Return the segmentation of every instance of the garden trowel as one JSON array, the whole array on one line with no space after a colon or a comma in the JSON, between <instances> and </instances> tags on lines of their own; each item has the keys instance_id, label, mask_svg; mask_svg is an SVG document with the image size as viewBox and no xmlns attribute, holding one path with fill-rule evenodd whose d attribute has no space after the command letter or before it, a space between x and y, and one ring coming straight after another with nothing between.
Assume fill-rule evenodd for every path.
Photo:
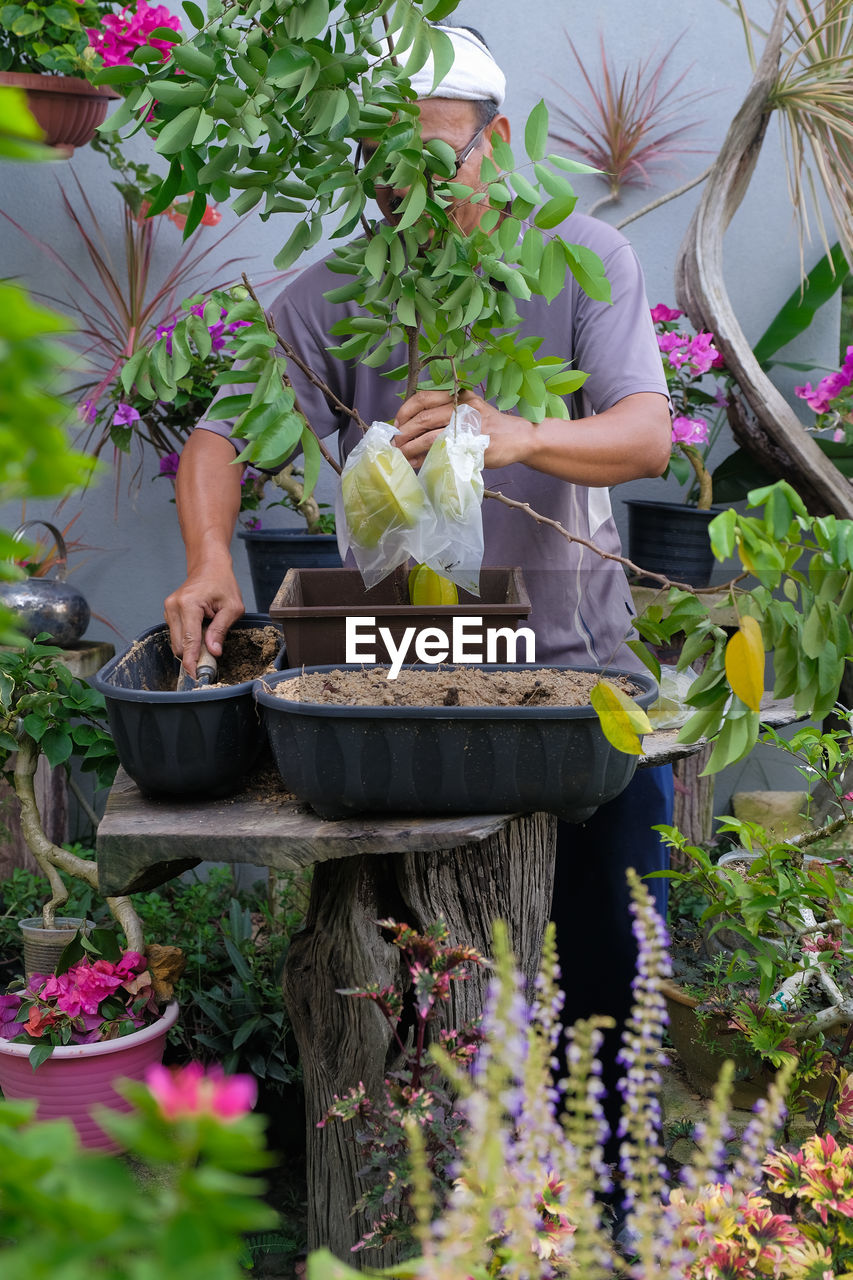
<instances>
[{"instance_id":1,"label":"garden trowel","mask_svg":"<svg viewBox=\"0 0 853 1280\"><path fill-rule=\"evenodd\" d=\"M202 645L197 659L196 670L196 678L194 679L187 673L182 664L176 685L176 693L186 692L215 683L217 676L217 659L208 651L202 639Z\"/></svg>"}]
</instances>

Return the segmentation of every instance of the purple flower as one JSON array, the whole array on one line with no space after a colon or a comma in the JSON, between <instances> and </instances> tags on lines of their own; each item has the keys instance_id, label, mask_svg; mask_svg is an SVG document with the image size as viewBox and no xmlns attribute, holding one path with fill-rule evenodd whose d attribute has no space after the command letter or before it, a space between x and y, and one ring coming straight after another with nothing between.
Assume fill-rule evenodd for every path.
<instances>
[{"instance_id":1,"label":"purple flower","mask_svg":"<svg viewBox=\"0 0 853 1280\"><path fill-rule=\"evenodd\" d=\"M692 419L685 416L675 416L672 423L672 442L687 444L706 444L708 440L708 423L703 419Z\"/></svg>"},{"instance_id":2,"label":"purple flower","mask_svg":"<svg viewBox=\"0 0 853 1280\"><path fill-rule=\"evenodd\" d=\"M260 519L256 517L252 517L245 520L244 525L247 530L255 531L260 529L262 527L262 523Z\"/></svg>"},{"instance_id":3,"label":"purple flower","mask_svg":"<svg viewBox=\"0 0 853 1280\"><path fill-rule=\"evenodd\" d=\"M172 320L171 322L157 326L155 334L156 340L160 340L166 337L166 349L168 354L172 355L172 333L177 322L176 320Z\"/></svg>"},{"instance_id":4,"label":"purple flower","mask_svg":"<svg viewBox=\"0 0 853 1280\"><path fill-rule=\"evenodd\" d=\"M97 409L95 403L92 399L85 399L78 407L78 412L83 421L88 424L94 423L97 415Z\"/></svg>"},{"instance_id":5,"label":"purple flower","mask_svg":"<svg viewBox=\"0 0 853 1280\"><path fill-rule=\"evenodd\" d=\"M123 402L119 402L112 420L112 425L117 426L130 426L135 422L140 420L140 414L135 408Z\"/></svg>"},{"instance_id":6,"label":"purple flower","mask_svg":"<svg viewBox=\"0 0 853 1280\"><path fill-rule=\"evenodd\" d=\"M179 462L179 455L176 451L161 457L159 467L159 475L173 477L177 474Z\"/></svg>"}]
</instances>

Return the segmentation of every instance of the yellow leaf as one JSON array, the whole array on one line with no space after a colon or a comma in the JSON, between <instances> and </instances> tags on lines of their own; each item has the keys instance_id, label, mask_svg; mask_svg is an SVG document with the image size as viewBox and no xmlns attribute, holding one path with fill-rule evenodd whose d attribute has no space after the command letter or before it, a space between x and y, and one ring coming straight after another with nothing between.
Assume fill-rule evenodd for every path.
<instances>
[{"instance_id":1,"label":"yellow leaf","mask_svg":"<svg viewBox=\"0 0 853 1280\"><path fill-rule=\"evenodd\" d=\"M591 704L596 711L605 737L615 748L628 754L638 755L642 753L642 744L638 734L652 732L652 727L644 710L630 697L610 681L600 680L592 689L590 697Z\"/></svg>"},{"instance_id":2,"label":"yellow leaf","mask_svg":"<svg viewBox=\"0 0 853 1280\"><path fill-rule=\"evenodd\" d=\"M756 619L747 615L740 620L739 629L728 641L725 653L725 667L727 680L734 693L753 711L758 712L764 690L765 657L760 626Z\"/></svg>"}]
</instances>

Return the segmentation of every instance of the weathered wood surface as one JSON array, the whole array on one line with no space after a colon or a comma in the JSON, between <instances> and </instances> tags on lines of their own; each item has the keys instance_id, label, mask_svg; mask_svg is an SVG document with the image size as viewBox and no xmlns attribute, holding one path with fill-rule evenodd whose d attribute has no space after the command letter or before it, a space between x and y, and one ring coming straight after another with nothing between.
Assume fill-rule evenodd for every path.
<instances>
[{"instance_id":1,"label":"weathered wood surface","mask_svg":"<svg viewBox=\"0 0 853 1280\"><path fill-rule=\"evenodd\" d=\"M282 987L299 1046L305 1081L308 1141L309 1248L325 1244L341 1257L353 1261L350 1251L368 1224L349 1210L364 1189L356 1174L364 1159L353 1142L354 1127L336 1122L315 1128L334 1098L362 1081L373 1095L398 1056L388 1024L371 1002L340 996L337 989L377 982L382 986L401 982L400 951L384 941L374 922L387 916L421 928L443 916L453 942L471 945L488 955L493 919L505 919L522 971L532 979L536 972L552 893L556 820L546 814L536 814L504 820L503 826L486 840L450 850L352 858L324 863L316 867L306 928L292 941ZM442 1008L436 1028L462 1025L481 1013L488 975L482 971L463 983L454 984L452 1001ZM369 1254L370 1267L390 1264L394 1253Z\"/></svg>"},{"instance_id":2,"label":"weathered wood surface","mask_svg":"<svg viewBox=\"0 0 853 1280\"><path fill-rule=\"evenodd\" d=\"M667 730L659 730L643 737L643 753L639 761L639 767L656 766L683 760L705 749L708 745L706 739L699 739L695 744L680 744L677 740L680 730L675 728ZM768 692L762 701L760 715L761 721L772 727L784 726L804 717L798 717L793 708L793 699L775 699Z\"/></svg>"},{"instance_id":3,"label":"weathered wood surface","mask_svg":"<svg viewBox=\"0 0 853 1280\"><path fill-rule=\"evenodd\" d=\"M316 862L374 854L454 848L463 842L477 843L488 839L506 824L509 815L426 816L412 815L368 815L337 821L323 821L288 796L240 794L224 799L193 802L148 798L121 769L112 788L97 836L97 858L102 892L110 894L133 892L161 883L203 860L236 862L283 869L297 869Z\"/></svg>"}]
</instances>

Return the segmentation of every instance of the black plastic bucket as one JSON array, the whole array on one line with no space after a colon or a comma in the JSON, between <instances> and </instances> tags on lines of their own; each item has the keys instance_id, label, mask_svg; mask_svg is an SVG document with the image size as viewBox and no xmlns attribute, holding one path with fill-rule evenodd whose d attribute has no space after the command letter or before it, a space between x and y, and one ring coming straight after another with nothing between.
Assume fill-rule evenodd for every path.
<instances>
[{"instance_id":1,"label":"black plastic bucket","mask_svg":"<svg viewBox=\"0 0 853 1280\"><path fill-rule=\"evenodd\" d=\"M238 535L245 543L257 610L267 613L274 598L281 586L287 570L291 568L331 568L341 565L336 535L332 534L310 534L303 530L239 530Z\"/></svg>"},{"instance_id":2,"label":"black plastic bucket","mask_svg":"<svg viewBox=\"0 0 853 1280\"><path fill-rule=\"evenodd\" d=\"M618 751L606 740L593 707L383 706L345 705L286 701L271 693L277 683L311 671L358 670L358 664L287 669L255 684L255 695L263 710L273 754L286 787L323 819L338 819L364 812L399 812L440 814L553 812L571 822L585 821L600 805L620 794L636 772L637 757ZM608 676L627 675L642 691L635 700L645 708L658 696L656 682L647 674L608 670ZM496 672L522 669L520 665L487 665L481 669Z\"/></svg>"},{"instance_id":3,"label":"black plastic bucket","mask_svg":"<svg viewBox=\"0 0 853 1280\"><path fill-rule=\"evenodd\" d=\"M675 503L663 503L649 500L627 499L629 538L628 557L638 567L696 587L708 586L715 561L708 535L708 525L720 512L720 508L706 510Z\"/></svg>"},{"instance_id":4,"label":"black plastic bucket","mask_svg":"<svg viewBox=\"0 0 853 1280\"><path fill-rule=\"evenodd\" d=\"M237 789L257 760L267 739L252 692L253 681L178 693L172 690L180 668L170 646L168 628L162 623L142 633L129 648L113 658L89 681L105 698L110 727L121 764L140 789L148 794L199 798L223 796ZM246 615L233 624L229 636L243 629L279 627L265 615ZM276 668L284 665L283 643L275 659Z\"/></svg>"}]
</instances>

